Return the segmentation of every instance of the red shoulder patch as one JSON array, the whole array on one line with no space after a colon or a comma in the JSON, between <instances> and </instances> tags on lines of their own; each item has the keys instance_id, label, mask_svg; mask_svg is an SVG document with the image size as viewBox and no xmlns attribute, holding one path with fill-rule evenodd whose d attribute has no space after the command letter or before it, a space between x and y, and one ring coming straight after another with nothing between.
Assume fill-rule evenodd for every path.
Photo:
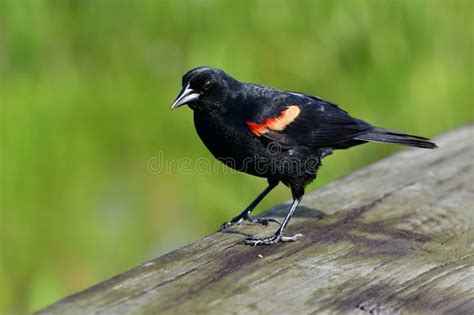
<instances>
[{"instance_id":1,"label":"red shoulder patch","mask_svg":"<svg viewBox=\"0 0 474 315\"><path fill-rule=\"evenodd\" d=\"M263 121L264 122L258 123L247 121L246 123L249 128L254 135L259 136L269 131L280 131L284 130L287 126L297 118L301 111L298 105L288 105L286 109L281 112L279 116L268 118Z\"/></svg>"}]
</instances>

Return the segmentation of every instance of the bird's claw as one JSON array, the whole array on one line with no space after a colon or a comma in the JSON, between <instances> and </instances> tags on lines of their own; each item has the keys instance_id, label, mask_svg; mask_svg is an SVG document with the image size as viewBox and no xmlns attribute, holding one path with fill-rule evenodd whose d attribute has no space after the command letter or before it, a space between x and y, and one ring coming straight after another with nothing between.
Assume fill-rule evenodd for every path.
<instances>
[{"instance_id":1,"label":"bird's claw","mask_svg":"<svg viewBox=\"0 0 474 315\"><path fill-rule=\"evenodd\" d=\"M290 242L295 241L304 236L301 234L296 234L292 236L284 236L281 234L275 234L274 236L261 238L255 237L248 238L244 240L244 243L248 245L254 245L252 246L263 245L268 245L275 244L279 242Z\"/></svg>"},{"instance_id":2,"label":"bird's claw","mask_svg":"<svg viewBox=\"0 0 474 315\"><path fill-rule=\"evenodd\" d=\"M219 231L219 232L223 232L225 230L229 227L233 225L235 225L240 224L236 222L234 223L231 221L229 221L224 223L220 226Z\"/></svg>"},{"instance_id":3,"label":"bird's claw","mask_svg":"<svg viewBox=\"0 0 474 315\"><path fill-rule=\"evenodd\" d=\"M249 216L247 217L235 218L230 221L226 222L220 226L219 231L221 232L228 228L229 227L235 225L239 225L243 223L245 221L252 223L257 223L265 226L269 225L270 222L274 222L279 224L281 227L281 223L277 220L273 218L267 218L269 219L261 218L254 218Z\"/></svg>"}]
</instances>

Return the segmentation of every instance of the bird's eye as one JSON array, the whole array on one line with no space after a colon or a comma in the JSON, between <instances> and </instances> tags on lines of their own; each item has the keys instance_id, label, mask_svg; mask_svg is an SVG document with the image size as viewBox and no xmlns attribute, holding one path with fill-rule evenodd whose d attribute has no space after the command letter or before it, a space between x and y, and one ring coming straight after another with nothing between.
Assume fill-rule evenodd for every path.
<instances>
[{"instance_id":1,"label":"bird's eye","mask_svg":"<svg viewBox=\"0 0 474 315\"><path fill-rule=\"evenodd\" d=\"M203 86L203 87L205 90L209 90L212 86L212 82L209 80L210 81L206 81Z\"/></svg>"}]
</instances>

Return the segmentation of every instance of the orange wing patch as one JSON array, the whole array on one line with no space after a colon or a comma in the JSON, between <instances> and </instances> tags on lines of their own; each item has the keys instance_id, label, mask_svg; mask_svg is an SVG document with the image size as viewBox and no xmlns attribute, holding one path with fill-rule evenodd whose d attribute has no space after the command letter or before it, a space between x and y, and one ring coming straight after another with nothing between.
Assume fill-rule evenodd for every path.
<instances>
[{"instance_id":1,"label":"orange wing patch","mask_svg":"<svg viewBox=\"0 0 474 315\"><path fill-rule=\"evenodd\" d=\"M284 130L287 126L297 118L301 111L298 105L291 105L286 107L286 109L281 112L279 116L266 119L262 123L257 123L249 121L246 122L252 133L257 136L260 136L265 133L271 131L280 131Z\"/></svg>"}]
</instances>

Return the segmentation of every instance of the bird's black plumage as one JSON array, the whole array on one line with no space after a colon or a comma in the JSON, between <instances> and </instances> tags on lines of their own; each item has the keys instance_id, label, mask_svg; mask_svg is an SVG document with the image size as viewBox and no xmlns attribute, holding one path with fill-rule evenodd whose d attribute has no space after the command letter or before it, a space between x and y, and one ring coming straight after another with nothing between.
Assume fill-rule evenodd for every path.
<instances>
[{"instance_id":1,"label":"bird's black plumage","mask_svg":"<svg viewBox=\"0 0 474 315\"><path fill-rule=\"evenodd\" d=\"M433 148L437 146L426 138L375 127L359 119L354 118L337 106L323 99L305 94L280 90L255 84L239 82L221 70L209 67L200 67L188 71L183 77L182 90L173 104L172 109L187 103L194 112L194 122L198 135L209 150L217 159L238 170L268 179L269 186L239 215L222 226L221 231L231 225L246 221L268 224L268 220L250 218L250 212L280 181L291 188L293 201L288 214L274 236L263 238L250 238L244 241L248 244L272 244L282 241L292 241L298 238L299 234L289 237L282 234L304 193L305 185L314 180L322 159L337 149L344 149L367 142L385 142L423 148Z\"/></svg>"}]
</instances>

